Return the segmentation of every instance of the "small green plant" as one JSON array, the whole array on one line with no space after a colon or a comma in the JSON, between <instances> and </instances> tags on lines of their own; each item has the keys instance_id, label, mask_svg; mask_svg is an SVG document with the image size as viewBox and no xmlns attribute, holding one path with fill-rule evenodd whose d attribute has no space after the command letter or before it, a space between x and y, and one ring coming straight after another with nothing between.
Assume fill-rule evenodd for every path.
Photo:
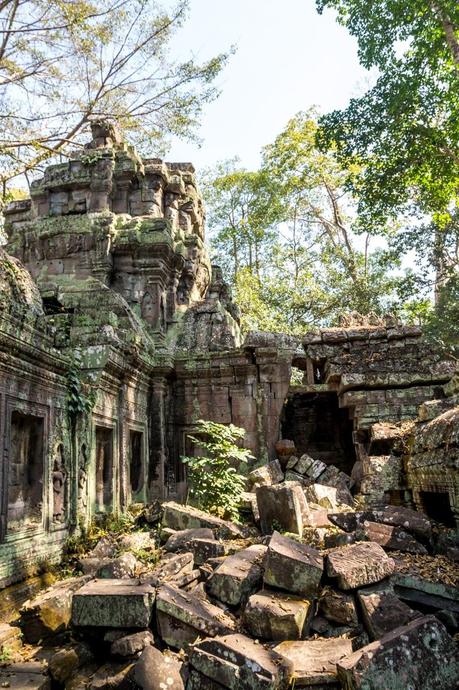
<instances>
[{"instance_id":1,"label":"small green plant","mask_svg":"<svg viewBox=\"0 0 459 690\"><path fill-rule=\"evenodd\" d=\"M13 658L12 652L11 651L7 646L3 645L4 646L0 646L0 664L5 664L11 662Z\"/></svg>"},{"instance_id":2,"label":"small green plant","mask_svg":"<svg viewBox=\"0 0 459 690\"><path fill-rule=\"evenodd\" d=\"M75 419L78 415L90 413L95 403L95 394L90 385L83 382L82 378L80 361L74 356L67 371L67 410L71 419Z\"/></svg>"},{"instance_id":3,"label":"small green plant","mask_svg":"<svg viewBox=\"0 0 459 690\"><path fill-rule=\"evenodd\" d=\"M245 477L239 473L249 459L253 458L249 451L237 445L244 437L245 430L231 424L227 426L211 421L197 420L193 434L187 437L204 453L196 457L182 457L182 461L188 466L189 496L199 507L219 516L237 520L241 494L244 489Z\"/></svg>"}]
</instances>

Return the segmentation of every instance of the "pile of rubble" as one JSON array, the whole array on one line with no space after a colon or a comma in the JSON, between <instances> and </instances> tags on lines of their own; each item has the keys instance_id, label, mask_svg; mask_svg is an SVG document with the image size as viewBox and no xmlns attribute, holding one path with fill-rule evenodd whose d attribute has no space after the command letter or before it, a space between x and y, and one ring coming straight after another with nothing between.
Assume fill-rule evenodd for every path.
<instances>
[{"instance_id":1,"label":"pile of rubble","mask_svg":"<svg viewBox=\"0 0 459 690\"><path fill-rule=\"evenodd\" d=\"M82 576L60 582L22 607L16 624L0 626L0 644L17 641L18 624L25 639L20 661L0 669L0 686L13 688L83 690L162 690L169 688L193 690L280 690L288 688L394 690L452 690L459 681L459 660L454 638L459 628L459 594L456 587L411 573L405 559L432 560L432 524L424 515L406 508L387 506L381 510L355 511L346 474L304 456L266 465L250 473L244 504L259 526L234 524L191 507L169 502L162 505L161 548L157 548L151 532L136 532L117 538L103 538L81 562ZM157 554L157 564L148 566L135 557L139 552ZM450 575L459 569L452 560Z\"/></svg>"}]
</instances>

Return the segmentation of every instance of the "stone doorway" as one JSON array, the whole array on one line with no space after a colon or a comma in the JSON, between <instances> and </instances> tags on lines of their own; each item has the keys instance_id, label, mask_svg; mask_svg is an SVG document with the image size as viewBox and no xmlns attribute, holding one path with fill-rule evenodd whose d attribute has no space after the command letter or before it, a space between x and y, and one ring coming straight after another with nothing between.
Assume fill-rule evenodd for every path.
<instances>
[{"instance_id":1,"label":"stone doorway","mask_svg":"<svg viewBox=\"0 0 459 690\"><path fill-rule=\"evenodd\" d=\"M449 495L447 492L421 491L419 497L421 502L422 508L428 517L448 527L456 527L455 517L450 505Z\"/></svg>"},{"instance_id":2,"label":"stone doorway","mask_svg":"<svg viewBox=\"0 0 459 690\"><path fill-rule=\"evenodd\" d=\"M129 435L129 444L130 462L129 467L131 491L133 497L143 489L144 481L143 445L143 433L139 431L130 430Z\"/></svg>"},{"instance_id":3,"label":"stone doorway","mask_svg":"<svg viewBox=\"0 0 459 690\"><path fill-rule=\"evenodd\" d=\"M96 512L107 512L112 508L113 498L113 430L110 428L96 426L95 434L96 436Z\"/></svg>"},{"instance_id":4,"label":"stone doorway","mask_svg":"<svg viewBox=\"0 0 459 690\"><path fill-rule=\"evenodd\" d=\"M353 424L348 415L348 409L339 409L337 393L332 392L290 392L284 406L281 424L282 437L294 440L298 455L305 453L328 464L333 464L349 475L356 460L353 438Z\"/></svg>"}]
</instances>

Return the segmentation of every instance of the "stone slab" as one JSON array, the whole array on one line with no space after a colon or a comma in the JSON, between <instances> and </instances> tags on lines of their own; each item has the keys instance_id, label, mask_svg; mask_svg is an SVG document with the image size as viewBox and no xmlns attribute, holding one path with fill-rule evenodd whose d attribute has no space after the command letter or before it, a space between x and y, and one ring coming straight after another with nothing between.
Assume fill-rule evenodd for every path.
<instances>
[{"instance_id":1,"label":"stone slab","mask_svg":"<svg viewBox=\"0 0 459 690\"><path fill-rule=\"evenodd\" d=\"M384 583L379 584L364 588L357 591L357 597L363 616L364 623L371 640L376 640L398 627L405 625L416 618L420 617L419 612L414 611L394 594L393 588Z\"/></svg>"},{"instance_id":2,"label":"stone slab","mask_svg":"<svg viewBox=\"0 0 459 690\"><path fill-rule=\"evenodd\" d=\"M327 575L332 578L337 578L338 586L344 590L353 589L378 582L393 573L395 566L393 559L388 557L380 545L372 542L363 542L338 548L329 552L326 561Z\"/></svg>"},{"instance_id":3,"label":"stone slab","mask_svg":"<svg viewBox=\"0 0 459 690\"><path fill-rule=\"evenodd\" d=\"M26 662L20 663L12 664L5 668L0 668L0 687L12 690L51 690L51 678L46 675L46 669L40 662Z\"/></svg>"},{"instance_id":4,"label":"stone slab","mask_svg":"<svg viewBox=\"0 0 459 690\"><path fill-rule=\"evenodd\" d=\"M167 540L164 546L165 552L189 551L189 545L191 541L196 538L203 539L215 539L212 529L208 528L194 528L190 529L182 530L173 533Z\"/></svg>"},{"instance_id":5,"label":"stone slab","mask_svg":"<svg viewBox=\"0 0 459 690\"><path fill-rule=\"evenodd\" d=\"M261 486L257 487L256 494L258 509L260 516L260 523L262 534L270 534L274 529L279 529L300 535L302 534L304 525L304 519L309 511L302 487L298 484L293 482L283 482L285 483L272 486Z\"/></svg>"},{"instance_id":6,"label":"stone slab","mask_svg":"<svg viewBox=\"0 0 459 690\"><path fill-rule=\"evenodd\" d=\"M248 637L240 634L235 634L204 640L195 645L190 656L190 663L193 668L213 683L217 683L222 687L231 690L287 690L292 673L292 664L287 659L255 642ZM210 684L202 687L216 687Z\"/></svg>"},{"instance_id":7,"label":"stone slab","mask_svg":"<svg viewBox=\"0 0 459 690\"><path fill-rule=\"evenodd\" d=\"M253 490L255 487L264 485L268 486L282 482L284 479L284 473L278 460L274 460L250 472L247 478L248 487Z\"/></svg>"},{"instance_id":8,"label":"stone slab","mask_svg":"<svg viewBox=\"0 0 459 690\"><path fill-rule=\"evenodd\" d=\"M313 616L315 607L314 602L291 594L265 589L249 597L243 616L243 624L252 637L271 641L286 640L300 640L309 632L309 626Z\"/></svg>"},{"instance_id":9,"label":"stone slab","mask_svg":"<svg viewBox=\"0 0 459 690\"><path fill-rule=\"evenodd\" d=\"M368 540L379 544L385 549L417 554L427 554L427 549L414 538L413 535L397 526L377 523L378 522L365 521L363 524L363 532Z\"/></svg>"},{"instance_id":10,"label":"stone slab","mask_svg":"<svg viewBox=\"0 0 459 690\"><path fill-rule=\"evenodd\" d=\"M338 591L330 587L326 587L322 592L319 603L319 607L320 613L328 620L343 625L358 626L358 617L356 609L354 595Z\"/></svg>"},{"instance_id":11,"label":"stone slab","mask_svg":"<svg viewBox=\"0 0 459 690\"><path fill-rule=\"evenodd\" d=\"M155 589L147 584L141 584L139 580L105 580L93 580L79 590L73 597L72 610L72 624L77 627L139 628L147 628L151 621L153 607L155 599Z\"/></svg>"},{"instance_id":12,"label":"stone slab","mask_svg":"<svg viewBox=\"0 0 459 690\"><path fill-rule=\"evenodd\" d=\"M269 543L265 564L264 581L266 585L271 586L310 598L317 595L323 573L323 558L316 549L274 532Z\"/></svg>"},{"instance_id":13,"label":"stone slab","mask_svg":"<svg viewBox=\"0 0 459 690\"><path fill-rule=\"evenodd\" d=\"M164 641L171 646L180 649L185 645L193 643L197 637L222 635L235 631L236 625L233 619L218 607L194 595L190 592L185 592L169 585L164 585L158 590L156 602L156 613L159 634Z\"/></svg>"},{"instance_id":14,"label":"stone slab","mask_svg":"<svg viewBox=\"0 0 459 690\"><path fill-rule=\"evenodd\" d=\"M241 529L233 523L221 519L191 506L186 506L170 501L163 504L163 518L162 522L163 526L177 531L194 528L211 528L217 536L224 539L239 538L243 535Z\"/></svg>"},{"instance_id":15,"label":"stone slab","mask_svg":"<svg viewBox=\"0 0 459 690\"><path fill-rule=\"evenodd\" d=\"M338 682L337 673L337 663L353 652L351 640L343 639L317 639L305 641L285 641L274 647L275 651L293 664L293 687L316 687L320 684L328 687Z\"/></svg>"},{"instance_id":16,"label":"stone slab","mask_svg":"<svg viewBox=\"0 0 459 690\"><path fill-rule=\"evenodd\" d=\"M415 620L408 624L397 628L380 639L360 649L337 663L338 676L346 690L440 690L453 690L459 682L459 657L456 646L443 625L433 616L426 616Z\"/></svg>"},{"instance_id":17,"label":"stone slab","mask_svg":"<svg viewBox=\"0 0 459 690\"><path fill-rule=\"evenodd\" d=\"M267 552L267 547L263 545L253 545L226 558L214 571L207 582L207 589L209 593L220 601L236 607L261 585L263 575L261 566Z\"/></svg>"}]
</instances>

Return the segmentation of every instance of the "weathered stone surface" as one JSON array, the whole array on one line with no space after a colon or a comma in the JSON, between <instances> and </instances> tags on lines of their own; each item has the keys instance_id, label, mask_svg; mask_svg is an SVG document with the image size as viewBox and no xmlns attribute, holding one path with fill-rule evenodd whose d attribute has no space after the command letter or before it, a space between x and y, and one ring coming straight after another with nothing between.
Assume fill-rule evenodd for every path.
<instances>
[{"instance_id":1,"label":"weathered stone surface","mask_svg":"<svg viewBox=\"0 0 459 690\"><path fill-rule=\"evenodd\" d=\"M355 532L358 527L362 525L365 520L373 520L373 514L367 511L365 512L359 511L351 512L328 513L328 516L330 521L344 531L350 533Z\"/></svg>"},{"instance_id":2,"label":"weathered stone surface","mask_svg":"<svg viewBox=\"0 0 459 690\"><path fill-rule=\"evenodd\" d=\"M394 570L395 565L393 560L387 556L381 546L372 542L363 542L333 550L328 554L326 564L327 576L338 579L338 586L342 589L347 590L378 582L391 574Z\"/></svg>"},{"instance_id":3,"label":"weathered stone surface","mask_svg":"<svg viewBox=\"0 0 459 690\"><path fill-rule=\"evenodd\" d=\"M93 676L87 690L129 690L133 687L130 678L134 667L132 663L122 663L108 662L99 668Z\"/></svg>"},{"instance_id":4,"label":"weathered stone surface","mask_svg":"<svg viewBox=\"0 0 459 690\"><path fill-rule=\"evenodd\" d=\"M363 533L369 541L376 542L386 549L412 553L427 554L427 549L421 544L409 533L399 527L385 524L380 524L375 522L365 521L363 525Z\"/></svg>"},{"instance_id":5,"label":"weathered stone surface","mask_svg":"<svg viewBox=\"0 0 459 690\"><path fill-rule=\"evenodd\" d=\"M104 579L128 579L134 577L141 564L132 553L125 553L118 557L109 560L98 568L97 573L97 577Z\"/></svg>"},{"instance_id":6,"label":"weathered stone surface","mask_svg":"<svg viewBox=\"0 0 459 690\"><path fill-rule=\"evenodd\" d=\"M110 651L113 656L126 657L133 657L140 652L146 647L154 644L154 637L150 630L145 630L123 636L113 641L111 646Z\"/></svg>"},{"instance_id":7,"label":"weathered stone surface","mask_svg":"<svg viewBox=\"0 0 459 690\"><path fill-rule=\"evenodd\" d=\"M264 589L250 597L244 610L243 621L245 627L252 637L273 641L282 640L299 640L308 633L309 625L313 615L315 606L313 602L287 593Z\"/></svg>"},{"instance_id":8,"label":"weathered stone surface","mask_svg":"<svg viewBox=\"0 0 459 690\"><path fill-rule=\"evenodd\" d=\"M92 654L89 648L83 644L61 648L49 659L48 666L50 674L54 680L60 683L64 683L68 679L74 677L78 669L92 660Z\"/></svg>"},{"instance_id":9,"label":"weathered stone surface","mask_svg":"<svg viewBox=\"0 0 459 690\"><path fill-rule=\"evenodd\" d=\"M326 587L322 592L319 603L319 608L320 612L327 620L344 625L354 626L358 626L358 618L355 604L354 595L337 591L330 587Z\"/></svg>"},{"instance_id":10,"label":"weathered stone surface","mask_svg":"<svg viewBox=\"0 0 459 690\"><path fill-rule=\"evenodd\" d=\"M275 529L280 529L301 535L303 530L304 521L304 517L308 512L308 508L301 485L290 482L283 482L285 483L272 486L259 486L256 490L257 503L260 516L261 531L265 534L271 533Z\"/></svg>"},{"instance_id":11,"label":"weathered stone surface","mask_svg":"<svg viewBox=\"0 0 459 690\"><path fill-rule=\"evenodd\" d=\"M421 512L417 511L401 506L387 506L382 510L375 509L372 511L373 517L374 521L388 525L399 527L420 539L429 540L432 536L432 528L431 523L427 516Z\"/></svg>"},{"instance_id":12,"label":"weathered stone surface","mask_svg":"<svg viewBox=\"0 0 459 690\"><path fill-rule=\"evenodd\" d=\"M324 546L326 549L330 549L348 545L355 543L356 539L356 534L351 533L340 532L342 533L336 533L326 534L324 537Z\"/></svg>"},{"instance_id":13,"label":"weathered stone surface","mask_svg":"<svg viewBox=\"0 0 459 690\"><path fill-rule=\"evenodd\" d=\"M294 687L302 687L315 688L319 685L329 687L330 684L337 682L337 663L352 653L352 642L348 640L341 640L317 639L308 641L285 641L274 647L274 651L292 663Z\"/></svg>"},{"instance_id":14,"label":"weathered stone surface","mask_svg":"<svg viewBox=\"0 0 459 690\"><path fill-rule=\"evenodd\" d=\"M305 493L307 501L318 505L329 510L336 510L341 504L338 498L336 488L320 484L312 484L305 489Z\"/></svg>"},{"instance_id":15,"label":"weathered stone surface","mask_svg":"<svg viewBox=\"0 0 459 690\"><path fill-rule=\"evenodd\" d=\"M72 624L77 627L139 628L147 628L150 624L155 596L155 589L147 584L140 584L138 580L105 580L101 579L88 583L74 595L72 607Z\"/></svg>"},{"instance_id":16,"label":"weathered stone surface","mask_svg":"<svg viewBox=\"0 0 459 690\"><path fill-rule=\"evenodd\" d=\"M411 688L415 690L452 690L459 681L459 659L455 645L442 624L434 616L424 616L404 626L397 628L380 639L360 649L337 663L338 676L345 687L350 690L399 690Z\"/></svg>"},{"instance_id":17,"label":"weathered stone surface","mask_svg":"<svg viewBox=\"0 0 459 690\"><path fill-rule=\"evenodd\" d=\"M6 668L0 668L0 687L9 688L12 690L51 690L51 681L50 677L45 675L46 671L45 667L38 662L13 663Z\"/></svg>"},{"instance_id":18,"label":"weathered stone surface","mask_svg":"<svg viewBox=\"0 0 459 690\"><path fill-rule=\"evenodd\" d=\"M193 648L190 658L190 663L192 667L206 678L230 690L286 690L292 673L292 666L290 662L273 651L266 649L249 638L240 634L234 634L201 641ZM208 686L202 685L202 688L215 686L209 684Z\"/></svg>"},{"instance_id":19,"label":"weathered stone surface","mask_svg":"<svg viewBox=\"0 0 459 690\"><path fill-rule=\"evenodd\" d=\"M240 506L239 511L247 515L257 524L259 523L260 517L257 504L256 495L251 492L246 491L241 493L240 501Z\"/></svg>"},{"instance_id":20,"label":"weathered stone surface","mask_svg":"<svg viewBox=\"0 0 459 690\"><path fill-rule=\"evenodd\" d=\"M147 646L143 651L135 666L134 677L137 686L143 690L184 690L185 686L181 676L181 664L169 653L163 653L159 650L151 646Z\"/></svg>"},{"instance_id":21,"label":"weathered stone surface","mask_svg":"<svg viewBox=\"0 0 459 690\"><path fill-rule=\"evenodd\" d=\"M408 575L399 573L395 573L391 579L396 595L401 599L409 604L412 603L415 607L420 606L422 610L426 610L430 612L447 609L459 614L459 589L455 587L416 576Z\"/></svg>"},{"instance_id":22,"label":"weathered stone surface","mask_svg":"<svg viewBox=\"0 0 459 690\"><path fill-rule=\"evenodd\" d=\"M149 532L143 531L139 531L128 534L124 534L118 539L117 546L120 551L136 551L140 550L152 552L156 550L156 543L154 538Z\"/></svg>"},{"instance_id":23,"label":"weathered stone surface","mask_svg":"<svg viewBox=\"0 0 459 690\"><path fill-rule=\"evenodd\" d=\"M171 501L163 504L163 525L177 531L194 528L211 528L219 538L238 538L242 536L242 532L238 526L228 521L223 520L191 506L185 506Z\"/></svg>"},{"instance_id":24,"label":"weathered stone surface","mask_svg":"<svg viewBox=\"0 0 459 690\"><path fill-rule=\"evenodd\" d=\"M264 583L271 586L308 597L315 597L318 592L323 570L323 559L318 551L304 544L299 543L289 538L281 536L278 532L274 532L269 543L265 564Z\"/></svg>"},{"instance_id":25,"label":"weathered stone surface","mask_svg":"<svg viewBox=\"0 0 459 690\"><path fill-rule=\"evenodd\" d=\"M210 558L215 558L223 556L225 553L225 545L221 542L214 539L194 538L189 542L189 547L194 556L194 563L198 566L206 562Z\"/></svg>"},{"instance_id":26,"label":"weathered stone surface","mask_svg":"<svg viewBox=\"0 0 459 690\"><path fill-rule=\"evenodd\" d=\"M78 578L73 578L40 594L34 599L25 603L20 612L19 624L26 641L33 644L63 631L69 626L72 612L72 601L73 593L80 589L89 579L88 575Z\"/></svg>"},{"instance_id":27,"label":"weathered stone surface","mask_svg":"<svg viewBox=\"0 0 459 690\"><path fill-rule=\"evenodd\" d=\"M164 546L165 551L170 552L185 551L189 551L189 545L191 541L196 538L210 540L215 539L212 529L208 528L196 528L192 529L188 529L175 532L168 538Z\"/></svg>"},{"instance_id":28,"label":"weathered stone surface","mask_svg":"<svg viewBox=\"0 0 459 690\"><path fill-rule=\"evenodd\" d=\"M219 600L232 606L237 606L261 585L263 575L262 570L262 563L267 551L267 547L263 545L253 545L226 558L213 572L207 582L207 588L210 594Z\"/></svg>"},{"instance_id":29,"label":"weathered stone surface","mask_svg":"<svg viewBox=\"0 0 459 690\"><path fill-rule=\"evenodd\" d=\"M95 547L89 552L88 557L95 558L113 558L116 552L116 548L115 544L111 538L107 537L102 537L97 543Z\"/></svg>"},{"instance_id":30,"label":"weathered stone surface","mask_svg":"<svg viewBox=\"0 0 459 690\"><path fill-rule=\"evenodd\" d=\"M175 554L167 553L162 559L159 565L151 572L141 577L141 582L145 584L150 584L153 586L157 586L178 576L183 576L192 572L194 565L194 559L193 554L189 552Z\"/></svg>"},{"instance_id":31,"label":"weathered stone surface","mask_svg":"<svg viewBox=\"0 0 459 690\"><path fill-rule=\"evenodd\" d=\"M378 639L396 628L408 623L421 615L413 610L399 599L394 593L392 588L386 583L379 583L379 584L357 590L357 598L359 602L366 628L371 640Z\"/></svg>"},{"instance_id":32,"label":"weathered stone surface","mask_svg":"<svg viewBox=\"0 0 459 690\"><path fill-rule=\"evenodd\" d=\"M270 486L282 482L284 478L284 474L278 460L275 460L250 472L247 477L248 487L253 489L258 486Z\"/></svg>"},{"instance_id":33,"label":"weathered stone surface","mask_svg":"<svg viewBox=\"0 0 459 690\"><path fill-rule=\"evenodd\" d=\"M288 439L281 439L275 443L275 448L277 456L279 459L279 461L283 467L288 463L290 459L296 452L295 444L292 440Z\"/></svg>"},{"instance_id":34,"label":"weathered stone surface","mask_svg":"<svg viewBox=\"0 0 459 690\"><path fill-rule=\"evenodd\" d=\"M162 639L171 646L180 649L185 645L193 643L200 636L214 636L233 632L236 626L234 620L217 607L195 596L191 593L187 593L169 585L164 585L157 591L156 610L158 630Z\"/></svg>"}]
</instances>

